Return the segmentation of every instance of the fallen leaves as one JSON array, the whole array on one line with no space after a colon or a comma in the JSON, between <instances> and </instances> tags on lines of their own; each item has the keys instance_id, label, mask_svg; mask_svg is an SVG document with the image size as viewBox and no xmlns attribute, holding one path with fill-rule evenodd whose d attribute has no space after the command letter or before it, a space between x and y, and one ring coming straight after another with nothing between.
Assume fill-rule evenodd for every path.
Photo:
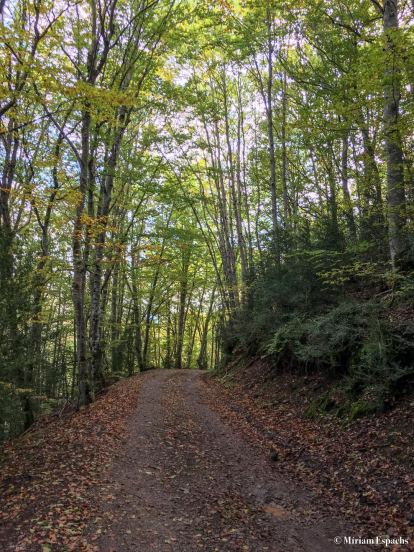
<instances>
[{"instance_id":1,"label":"fallen leaves","mask_svg":"<svg viewBox=\"0 0 414 552\"><path fill-rule=\"evenodd\" d=\"M272 515L277 518L281 518L286 517L289 515L287 511L281 508L268 506L270 507L264 507L263 510L266 513L268 513Z\"/></svg>"},{"instance_id":2,"label":"fallen leaves","mask_svg":"<svg viewBox=\"0 0 414 552\"><path fill-rule=\"evenodd\" d=\"M413 412L404 404L381 416L362 418L350 425L343 425L339 419L328 416L321 420L309 420L303 415L306 407L303 399L309 391L309 384L315 385L310 378L296 379L290 391L287 383L284 387L275 385L269 390L268 367L254 366L249 375L239 369L231 384L226 380L205 380L204 386L209 396L209 402L219 414L251 442L262 447L264 451L276 451L278 460L268 469L277 469L297 481L302 481L319 496L320 507L352 520L356 527L367 534L398 534L409 538L414 536L414 487L412 471L412 448Z\"/></svg>"},{"instance_id":3,"label":"fallen leaves","mask_svg":"<svg viewBox=\"0 0 414 552\"><path fill-rule=\"evenodd\" d=\"M130 378L113 386L90 407L58 416L50 415L39 422L34 430L13 442L6 443L2 450L3 466L0 481L0 548L14 546L14 550L53 552L69 552L73 550L95 551L95 546L86 544L82 537L85 527L98 508L93 496L94 489L105 492L105 473L118 453L119 440L126 436L126 422L136 403L139 378ZM91 540L95 541L100 537L97 533ZM113 498L110 494L107 499Z\"/></svg>"}]
</instances>

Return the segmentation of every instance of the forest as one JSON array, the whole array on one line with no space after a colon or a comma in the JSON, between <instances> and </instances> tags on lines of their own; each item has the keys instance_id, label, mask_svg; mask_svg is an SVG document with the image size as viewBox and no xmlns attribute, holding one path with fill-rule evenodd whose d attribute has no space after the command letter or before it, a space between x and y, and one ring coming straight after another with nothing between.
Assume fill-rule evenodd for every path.
<instances>
[{"instance_id":1,"label":"forest","mask_svg":"<svg viewBox=\"0 0 414 552\"><path fill-rule=\"evenodd\" d=\"M380 408L406 391L414 380L413 264L414 155L414 2L395 0L95 0L1 0L0 5L1 136L0 235L0 442L20 435L41 416L70 403L82 407L93 402L104 388L122 378L154 368L223 371L234 356L267 358L277 372L324 373L340 381L350 402L364 413Z\"/></svg>"}]
</instances>

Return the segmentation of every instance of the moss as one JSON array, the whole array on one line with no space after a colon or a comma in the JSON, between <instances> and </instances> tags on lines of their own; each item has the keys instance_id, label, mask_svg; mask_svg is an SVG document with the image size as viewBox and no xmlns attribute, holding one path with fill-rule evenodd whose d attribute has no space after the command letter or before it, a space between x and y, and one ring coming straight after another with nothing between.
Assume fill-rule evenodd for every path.
<instances>
[{"instance_id":1,"label":"moss","mask_svg":"<svg viewBox=\"0 0 414 552\"><path fill-rule=\"evenodd\" d=\"M378 410L378 404L364 400L365 399L361 399L351 404L350 410L350 415L349 417L351 421L355 420L359 418L372 413Z\"/></svg>"},{"instance_id":2,"label":"moss","mask_svg":"<svg viewBox=\"0 0 414 552\"><path fill-rule=\"evenodd\" d=\"M338 406L335 400L331 398L330 393L328 393L320 397L309 406L305 413L305 416L310 419L314 418L318 415L322 415L331 411Z\"/></svg>"},{"instance_id":3,"label":"moss","mask_svg":"<svg viewBox=\"0 0 414 552\"><path fill-rule=\"evenodd\" d=\"M310 419L312 419L316 416L315 415L317 408L317 403L315 402L313 402L307 409L305 413L305 416Z\"/></svg>"},{"instance_id":4,"label":"moss","mask_svg":"<svg viewBox=\"0 0 414 552\"><path fill-rule=\"evenodd\" d=\"M379 411L381 404L377 401L371 401L364 399L360 399L354 402L348 402L340 404L331 397L333 391L320 397L313 402L307 409L305 414L307 418L312 419L324 416L325 414L330 413L334 414L338 418L343 418L345 424L355 420L366 415L375 413Z\"/></svg>"},{"instance_id":5,"label":"moss","mask_svg":"<svg viewBox=\"0 0 414 552\"><path fill-rule=\"evenodd\" d=\"M347 409L345 405L343 405L339 407L336 412L336 417L339 418L340 418L346 415Z\"/></svg>"}]
</instances>

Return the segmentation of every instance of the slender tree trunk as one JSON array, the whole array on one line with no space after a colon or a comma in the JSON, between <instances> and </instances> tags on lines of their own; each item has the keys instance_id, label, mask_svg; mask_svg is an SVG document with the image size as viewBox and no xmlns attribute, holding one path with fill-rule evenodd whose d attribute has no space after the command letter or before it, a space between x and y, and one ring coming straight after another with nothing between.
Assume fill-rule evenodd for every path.
<instances>
[{"instance_id":1,"label":"slender tree trunk","mask_svg":"<svg viewBox=\"0 0 414 552\"><path fill-rule=\"evenodd\" d=\"M112 372L117 371L118 367L118 345L116 345L117 341L119 337L119 331L117 327L117 323L118 289L118 284L119 268L117 264L114 269L112 277L111 304L111 362Z\"/></svg>"},{"instance_id":2,"label":"slender tree trunk","mask_svg":"<svg viewBox=\"0 0 414 552\"><path fill-rule=\"evenodd\" d=\"M287 81L286 72L284 72L282 80L282 127L281 131L282 153L282 184L283 196L284 218L284 226L285 230L289 230L289 207L288 200L287 177L287 152L286 135L287 113Z\"/></svg>"},{"instance_id":3,"label":"slender tree trunk","mask_svg":"<svg viewBox=\"0 0 414 552\"><path fill-rule=\"evenodd\" d=\"M241 88L239 88L239 107L238 130L238 143L242 142L242 156L239 150L238 155L239 162L238 171L239 179L238 183L239 201L241 206L242 201L241 196L243 193L244 206L247 225L248 253L248 267L251 268L253 264L253 252L252 235L250 215L250 208L246 180L246 143L244 127L244 119L241 92ZM242 162L242 170L240 165Z\"/></svg>"},{"instance_id":4,"label":"slender tree trunk","mask_svg":"<svg viewBox=\"0 0 414 552\"><path fill-rule=\"evenodd\" d=\"M91 310L90 333L91 359L91 375L93 383L103 380L102 365L101 318L102 272L102 266L108 221L113 189L115 172L118 161L119 152L126 125L128 122L126 108L122 107L117 117L117 124L114 130L114 136L109 157L107 164L107 172L104 183L101 190L101 202L97 212L97 218L103 229L99 234L95 247L93 265L93 269L91 277Z\"/></svg>"},{"instance_id":5,"label":"slender tree trunk","mask_svg":"<svg viewBox=\"0 0 414 552\"><path fill-rule=\"evenodd\" d=\"M268 8L267 13L268 41L268 49L267 56L268 68L266 113L267 117L269 142L270 177L271 204L272 210L272 217L273 231L276 233L278 226L277 201L276 180L276 171L275 150L273 124L273 55L274 49L272 39L272 18L271 10ZM276 244L277 248L277 261L280 262L280 253L278 244Z\"/></svg>"},{"instance_id":6,"label":"slender tree trunk","mask_svg":"<svg viewBox=\"0 0 414 552\"><path fill-rule=\"evenodd\" d=\"M1 251L0 274L0 285L10 280L12 276L13 272L14 259L12 253L12 247L14 236L10 211L10 193L15 173L17 158L19 147L19 139L14 130L14 120L10 119L8 127L8 136L3 140L4 150L4 161L2 173L0 195L0 243Z\"/></svg>"},{"instance_id":7,"label":"slender tree trunk","mask_svg":"<svg viewBox=\"0 0 414 552\"><path fill-rule=\"evenodd\" d=\"M166 353L164 366L166 369L170 369L171 367L172 354L171 351L171 306L170 302L167 306L168 311L167 320L167 328L166 349Z\"/></svg>"},{"instance_id":8,"label":"slender tree trunk","mask_svg":"<svg viewBox=\"0 0 414 552\"><path fill-rule=\"evenodd\" d=\"M143 351L143 362L144 370L148 369L148 353L150 337L151 320L152 310L153 305L160 272L160 266L158 265L156 269L155 273L151 287L150 295L147 306L145 317L145 331ZM164 254L165 246L165 239L164 239L161 246L160 257L160 262L162 259ZM172 217L173 209L171 209L167 221L166 228L168 228Z\"/></svg>"},{"instance_id":9,"label":"slender tree trunk","mask_svg":"<svg viewBox=\"0 0 414 552\"><path fill-rule=\"evenodd\" d=\"M207 359L207 340L210 320L214 303L215 295L216 288L214 286L212 293L210 302L209 307L206 318L203 328L203 330L201 338L199 356L198 354L197 363L199 369L207 369L208 360Z\"/></svg>"},{"instance_id":10,"label":"slender tree trunk","mask_svg":"<svg viewBox=\"0 0 414 552\"><path fill-rule=\"evenodd\" d=\"M388 214L388 227L390 254L394 272L404 266L405 258L407 251L407 241L403 231L406 221L405 191L404 186L402 141L398 127L400 94L400 71L398 65L399 56L397 43L398 37L397 31L398 27L398 0L384 0L383 27L386 38L386 53L387 57L385 75L386 83L384 93L384 124L385 138L384 142L387 160L387 192Z\"/></svg>"},{"instance_id":11,"label":"slender tree trunk","mask_svg":"<svg viewBox=\"0 0 414 552\"><path fill-rule=\"evenodd\" d=\"M132 284L133 298L133 311L134 317L135 333L134 344L137 361L139 371L141 372L145 370L145 365L144 365L142 349L141 324L141 316L138 304L137 290L135 282Z\"/></svg>"},{"instance_id":12,"label":"slender tree trunk","mask_svg":"<svg viewBox=\"0 0 414 552\"><path fill-rule=\"evenodd\" d=\"M225 122L225 130L228 153L228 157L230 172L230 178L233 207L236 224L237 240L240 255L241 273L241 278L243 283L245 282L247 271L247 267L245 247L243 237L242 226L241 209L240 194L236 194L236 178L233 158L233 154L230 137L230 131L228 111L228 102L226 76L225 70L223 67L222 79ZM240 135L237 139L240 140Z\"/></svg>"},{"instance_id":13,"label":"slender tree trunk","mask_svg":"<svg viewBox=\"0 0 414 552\"><path fill-rule=\"evenodd\" d=\"M315 153L311 152L311 156L312 166L314 178L315 186L317 190L320 209L321 209L321 215L322 219L325 218L325 207L324 200L322 196L321 186L319 181L317 169L314 154Z\"/></svg>"},{"instance_id":14,"label":"slender tree trunk","mask_svg":"<svg viewBox=\"0 0 414 552\"><path fill-rule=\"evenodd\" d=\"M142 344L142 333L141 314L139 304L138 291L135 278L135 271L138 269L136 261L135 250L133 247L131 256L132 260L131 286L129 288L131 293L133 306L132 308L133 312L134 328L134 346L138 369L141 373L145 369L143 357Z\"/></svg>"},{"instance_id":15,"label":"slender tree trunk","mask_svg":"<svg viewBox=\"0 0 414 552\"><path fill-rule=\"evenodd\" d=\"M199 303L198 309L196 314L196 318L194 323L194 327L192 332L191 339L188 349L187 362L187 367L191 367L192 356L193 354L196 336L199 325L200 317L202 308L205 294L205 288L204 286L202 293Z\"/></svg>"},{"instance_id":16,"label":"slender tree trunk","mask_svg":"<svg viewBox=\"0 0 414 552\"><path fill-rule=\"evenodd\" d=\"M379 251L383 249L383 233L385 226L381 188L381 176L379 172L374 144L369 131L369 126L365 121L362 111L359 116L360 122L360 128L363 141L363 176L361 185L359 186L361 201L361 215L360 223L362 240L371 241L375 241Z\"/></svg>"},{"instance_id":17,"label":"slender tree trunk","mask_svg":"<svg viewBox=\"0 0 414 552\"><path fill-rule=\"evenodd\" d=\"M330 227L329 229L331 244L335 249L339 247L340 243L340 233L338 219L338 211L337 200L336 185L332 158L327 160L327 172L329 189L329 193L328 206L330 217ZM330 149L333 155L332 146Z\"/></svg>"},{"instance_id":18,"label":"slender tree trunk","mask_svg":"<svg viewBox=\"0 0 414 552\"><path fill-rule=\"evenodd\" d=\"M78 406L86 405L93 400L94 396L92 383L89 370L87 350L87 333L85 309L85 280L86 268L84 264L82 252L83 230L83 216L88 179L89 148L91 117L88 106L83 114L81 135L82 145L79 188L80 198L76 207L73 238L73 283L72 285L76 327L77 355L78 355Z\"/></svg>"},{"instance_id":19,"label":"slender tree trunk","mask_svg":"<svg viewBox=\"0 0 414 552\"><path fill-rule=\"evenodd\" d=\"M180 287L178 324L177 335L177 345L175 361L175 369L182 369L182 355L184 339L185 323L185 319L186 303L188 287L188 274L190 255L185 252L183 259L182 274L181 272Z\"/></svg>"},{"instance_id":20,"label":"slender tree trunk","mask_svg":"<svg viewBox=\"0 0 414 552\"><path fill-rule=\"evenodd\" d=\"M231 310L234 310L238 303L238 297L237 292L238 288L236 263L232 238L232 230L230 217L231 213L227 207L227 196L224 184L223 172L221 160L221 149L220 134L218 126L216 121L215 126L215 135L217 155L217 159L212 166L215 166L219 173L215 180L218 196L219 203L220 221L219 234L222 241L222 249L221 253L226 282L230 301Z\"/></svg>"},{"instance_id":21,"label":"slender tree trunk","mask_svg":"<svg viewBox=\"0 0 414 552\"><path fill-rule=\"evenodd\" d=\"M348 186L348 153L349 149L348 138L348 134L349 133L345 132L342 140L341 163L341 181L345 207L345 215L346 217L349 235L351 240L356 240L357 236L354 216L352 204Z\"/></svg>"}]
</instances>

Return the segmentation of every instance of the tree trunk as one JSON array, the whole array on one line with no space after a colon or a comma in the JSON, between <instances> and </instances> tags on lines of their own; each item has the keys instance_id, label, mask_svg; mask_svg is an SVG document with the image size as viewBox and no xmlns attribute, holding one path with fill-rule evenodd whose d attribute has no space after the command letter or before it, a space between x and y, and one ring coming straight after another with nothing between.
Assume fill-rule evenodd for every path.
<instances>
[{"instance_id":1,"label":"tree trunk","mask_svg":"<svg viewBox=\"0 0 414 552\"><path fill-rule=\"evenodd\" d=\"M119 349L118 345L115 345L119 337L119 331L117 327L117 314L118 292L118 284L119 268L117 264L114 269L112 279L111 302L111 366L112 372L116 372L118 368L118 353Z\"/></svg>"},{"instance_id":2,"label":"tree trunk","mask_svg":"<svg viewBox=\"0 0 414 552\"><path fill-rule=\"evenodd\" d=\"M78 406L86 405L94 399L93 387L90 376L89 369L87 351L87 333L85 309L85 279L86 269L83 258L82 252L83 230L83 216L88 179L89 145L90 136L91 116L87 106L83 114L81 135L82 143L79 189L80 198L76 207L73 237L73 282L72 286L76 328L76 335L78 362Z\"/></svg>"},{"instance_id":3,"label":"tree trunk","mask_svg":"<svg viewBox=\"0 0 414 552\"><path fill-rule=\"evenodd\" d=\"M390 255L394 272L405 266L408 247L404 229L406 220L405 192L404 187L402 142L398 127L400 92L400 77L398 65L398 46L395 42L398 26L398 0L384 0L383 27L386 38L386 60L384 100L384 124L385 138L384 142L387 160L387 190L388 224Z\"/></svg>"},{"instance_id":4,"label":"tree trunk","mask_svg":"<svg viewBox=\"0 0 414 552\"><path fill-rule=\"evenodd\" d=\"M244 283L246 278L247 270L246 255L242 229L241 208L240 193L236 193L236 178L233 158L233 154L230 137L230 131L228 111L228 103L226 77L225 69L223 67L222 79L225 122L225 130L228 153L228 158L230 173L231 192L233 205L234 215L236 222L237 241L240 255L241 275L242 283ZM240 140L240 136L238 136L238 141ZM237 187L240 191L240 186Z\"/></svg>"},{"instance_id":5,"label":"tree trunk","mask_svg":"<svg viewBox=\"0 0 414 552\"><path fill-rule=\"evenodd\" d=\"M166 354L165 359L164 366L166 369L170 369L171 367L172 354L171 351L171 305L170 302L167 306L168 310L167 321L167 328L166 349Z\"/></svg>"},{"instance_id":6,"label":"tree trunk","mask_svg":"<svg viewBox=\"0 0 414 552\"><path fill-rule=\"evenodd\" d=\"M148 354L150 335L151 321L152 309L156 291L160 270L160 266L158 263L155 273L151 288L150 294L145 315L145 331L143 351L143 370L148 370ZM165 248L165 239L163 239L161 247L160 256L160 261L162 260ZM171 209L168 218L166 226L167 230L171 220L173 209Z\"/></svg>"},{"instance_id":7,"label":"tree trunk","mask_svg":"<svg viewBox=\"0 0 414 552\"><path fill-rule=\"evenodd\" d=\"M97 211L97 219L102 227L102 231L99 234L95 247L94 254L93 271L91 277L91 311L90 334L91 358L91 375L93 384L103 380L102 366L101 317L102 273L102 266L108 221L115 175L121 144L125 129L129 121L127 115L126 108L122 107L117 117L117 123L114 130L114 136L109 157L107 164L107 173L105 177L104 183L101 188L101 201Z\"/></svg>"},{"instance_id":8,"label":"tree trunk","mask_svg":"<svg viewBox=\"0 0 414 552\"><path fill-rule=\"evenodd\" d=\"M275 234L275 239L277 240L276 232L278 225L277 203L276 180L276 173L275 150L273 124L273 50L274 52L271 33L272 29L271 12L268 8L267 13L268 41L268 50L267 54L268 60L267 100L266 111L268 127L269 147L270 175L271 206L272 210L272 218L273 230ZM276 246L277 261L280 262L280 253L278 244L276 242Z\"/></svg>"},{"instance_id":9,"label":"tree trunk","mask_svg":"<svg viewBox=\"0 0 414 552\"><path fill-rule=\"evenodd\" d=\"M354 241L357 239L355 222L352 204L348 186L348 153L349 149L348 138L348 134L349 133L345 132L342 140L341 163L341 181L345 207L345 213L348 229L350 239Z\"/></svg>"},{"instance_id":10,"label":"tree trunk","mask_svg":"<svg viewBox=\"0 0 414 552\"><path fill-rule=\"evenodd\" d=\"M214 286L212 293L209 308L204 325L203 330L202 337L201 335L200 351L196 362L198 366L201 370L207 369L208 360L207 359L207 341L209 325L213 307L214 303L215 293L216 289Z\"/></svg>"},{"instance_id":11,"label":"tree trunk","mask_svg":"<svg viewBox=\"0 0 414 552\"><path fill-rule=\"evenodd\" d=\"M185 250L183 257L183 263L180 284L180 292L179 311L177 335L177 345L175 363L175 369L182 369L182 355L184 339L185 323L186 302L188 286L188 273L190 256Z\"/></svg>"},{"instance_id":12,"label":"tree trunk","mask_svg":"<svg viewBox=\"0 0 414 552\"><path fill-rule=\"evenodd\" d=\"M282 127L281 131L282 151L282 184L283 196L284 218L284 226L285 230L289 230L289 208L288 201L287 178L287 155L286 134L287 112L287 84L286 71L283 75L282 83Z\"/></svg>"}]
</instances>

